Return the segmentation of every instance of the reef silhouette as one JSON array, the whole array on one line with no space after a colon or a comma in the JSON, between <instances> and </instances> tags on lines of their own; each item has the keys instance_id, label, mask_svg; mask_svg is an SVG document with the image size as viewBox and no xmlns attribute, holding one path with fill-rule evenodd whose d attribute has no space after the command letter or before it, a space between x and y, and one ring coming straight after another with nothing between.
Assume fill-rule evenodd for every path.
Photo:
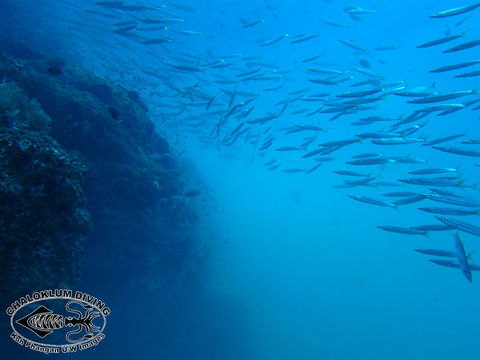
<instances>
[{"instance_id":1,"label":"reef silhouette","mask_svg":"<svg viewBox=\"0 0 480 360\"><path fill-rule=\"evenodd\" d=\"M3 301L43 288L69 288L90 281L90 286L112 291L119 287L148 285L166 291L171 281L180 273L192 270L192 264L198 261L193 233L195 214L186 197L180 169L167 141L157 133L138 94L81 69L70 66L60 59L46 57L20 44L1 39L2 49L0 56L0 203L0 232L2 236L0 244L0 294Z\"/></svg>"}]
</instances>

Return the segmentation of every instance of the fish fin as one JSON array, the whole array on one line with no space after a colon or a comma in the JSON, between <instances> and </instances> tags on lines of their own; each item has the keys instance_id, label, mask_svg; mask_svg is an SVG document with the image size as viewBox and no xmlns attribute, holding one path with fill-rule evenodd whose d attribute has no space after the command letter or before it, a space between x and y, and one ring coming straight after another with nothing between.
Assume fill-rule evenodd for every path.
<instances>
[{"instance_id":1,"label":"fish fin","mask_svg":"<svg viewBox=\"0 0 480 360\"><path fill-rule=\"evenodd\" d=\"M430 233L429 231L425 231L423 235L429 239L431 238Z\"/></svg>"},{"instance_id":2,"label":"fish fin","mask_svg":"<svg viewBox=\"0 0 480 360\"><path fill-rule=\"evenodd\" d=\"M473 94L477 94L477 89L475 88L470 92Z\"/></svg>"},{"instance_id":3,"label":"fish fin","mask_svg":"<svg viewBox=\"0 0 480 360\"><path fill-rule=\"evenodd\" d=\"M474 259L475 251L470 252L467 256L466 256L468 260L472 260Z\"/></svg>"}]
</instances>

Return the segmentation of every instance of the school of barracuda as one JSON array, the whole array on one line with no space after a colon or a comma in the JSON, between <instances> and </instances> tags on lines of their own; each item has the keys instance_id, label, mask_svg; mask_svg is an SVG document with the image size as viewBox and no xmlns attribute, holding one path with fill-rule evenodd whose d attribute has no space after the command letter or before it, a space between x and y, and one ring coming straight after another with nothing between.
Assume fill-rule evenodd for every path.
<instances>
[{"instance_id":1,"label":"school of barracuda","mask_svg":"<svg viewBox=\"0 0 480 360\"><path fill-rule=\"evenodd\" d=\"M472 281L472 271L480 270L480 266L473 263L460 237L463 232L480 237L480 227L473 224L480 214L480 197L476 189L478 179L466 179L456 163L438 167L430 166L428 160L410 155L420 148L450 154L444 162L480 158L480 134L454 133L445 132L444 136L432 139L427 136L426 129L435 125L435 118L468 111L472 121L479 121L480 99L475 89L445 89L441 91L430 85L410 88L406 80L392 80L372 70L372 64L364 58L371 52L397 51L402 45L382 45L370 50L345 35L338 38L338 45L350 48L358 59L358 66L347 69L337 67L335 63L322 62L322 53L315 53L297 62L305 76L305 87L292 89L287 82L293 71L262 61L261 56L246 56L242 54L216 55L210 51L194 54L170 50L169 45L190 38L212 36L188 28L188 14L199 10L189 5L170 3L166 5L128 4L122 1L98 1L88 15L107 22L111 32L121 39L146 46L144 56L162 60L159 68L136 64L133 53L129 64L153 81L162 85L161 98L166 99L155 104L156 110L171 126L196 134L201 142L214 146L220 151L235 149L235 145L250 146L264 163L265 171L281 171L287 176L304 176L319 170L323 163L331 162L339 168L333 171L341 182L334 188L348 188L350 198L368 205L386 207L395 210L403 208L432 214L432 224L407 226L379 225L380 230L396 233L400 236L427 235L431 232L443 231L453 238L451 249L419 248L415 252L432 257L428 260L437 265L460 270L468 281ZM449 31L445 33L441 23L438 29L439 36L419 43L416 51L434 47L446 65L429 70L432 74L441 73L451 74L453 84L461 86L461 79L480 77L480 59L471 51L480 45L480 40L461 30L465 23L478 21L480 2L435 12L426 21L439 23L449 21ZM368 18L377 14L378 9L350 6L337 9L344 20L320 19L319 26L349 30L349 20L367 24ZM296 46L322 37L320 31L315 33L301 34L281 33L257 40L260 47L272 47L281 42ZM411 111L406 114L376 114L376 103L385 103L398 98L410 105ZM347 117L350 122L345 138L330 138L328 128ZM369 143L368 152L357 151L346 163L337 161L334 154L348 146L359 149ZM237 26L247 32L264 25L268 20L260 17L247 19L240 18ZM408 164L403 176L393 181L381 180L383 169L396 165L399 171ZM266 96L279 99L267 113L259 109ZM405 148L405 156L388 156L392 146ZM447 54L459 52L464 56L461 62L451 63ZM376 188L379 195L372 197L361 194L364 187ZM472 167L480 165L474 161L469 163ZM384 190L396 186L398 191Z\"/></svg>"}]
</instances>

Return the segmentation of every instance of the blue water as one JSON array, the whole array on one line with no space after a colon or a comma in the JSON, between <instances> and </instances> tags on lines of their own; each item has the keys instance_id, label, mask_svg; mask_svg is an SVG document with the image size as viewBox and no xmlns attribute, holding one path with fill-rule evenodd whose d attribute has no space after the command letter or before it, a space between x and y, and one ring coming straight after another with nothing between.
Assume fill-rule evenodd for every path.
<instances>
[{"instance_id":1,"label":"blue water","mask_svg":"<svg viewBox=\"0 0 480 360\"><path fill-rule=\"evenodd\" d=\"M211 135L221 116L212 113L228 109L230 97L220 90L237 91L233 106L252 97L239 95L240 91L259 95L249 106L256 106L247 119L255 119L282 110L278 102L295 97L288 94L299 89L310 89L308 93L342 93L373 88L348 86L369 77L354 70L362 58L371 64L369 71L382 75L382 84L405 80L406 92L422 86L425 91L442 93L478 88L478 77L457 80L453 75L478 69L478 65L452 72L430 73L436 67L480 59L480 46L446 55L442 51L463 42L479 39L480 9L461 15L440 19L428 18L434 13L466 4L455 1L286 1L189 1L186 9L167 2L168 18L178 17L186 21L168 24L169 31L136 32L144 37L168 36L173 41L162 45L146 45L112 32L116 22L155 15L158 10L133 14L106 9L92 1L16 1L2 5L10 11L4 27L12 36L140 93L160 134L170 141L186 182L202 194L189 200L199 216L198 236L206 255L201 284L184 281L164 293L153 288L134 294L126 290L100 296L112 303L112 313L106 340L96 348L75 356L95 358L142 359L473 359L480 356L480 325L478 273L473 272L473 283L469 283L458 269L438 266L427 261L430 257L413 252L413 248L434 248L454 251L453 231L432 232L428 237L405 235L379 230L378 225L410 226L441 223L431 214L417 210L422 206L450 206L430 201L400 206L398 210L356 202L346 194L362 195L385 200L380 194L393 191L429 192L424 186L334 188L345 179L332 171L337 170L361 171L391 182L412 176L407 171L431 167L461 167L461 177L469 185L480 183L478 158L445 153L420 144L379 147L366 139L325 156L334 158L310 174L281 172L289 168L311 168L315 160L301 158L302 152L278 152L277 147L299 145L306 136L317 136L309 151L321 142L348 139L361 132L388 131L389 122L355 127L351 123L366 116L406 117L423 105L407 104L408 98L388 95L371 109L328 121L333 114L291 115L297 109L317 110L323 103L291 102L282 116L262 125L246 124L251 130L251 138L241 137L230 147L220 140L240 122L233 115L220 130L220 136ZM465 137L441 145L466 147L479 152L479 145L463 145L459 142L480 136L479 111L472 109L479 104L445 116L430 115L405 127L429 122L410 137L435 138L465 132ZM391 164L363 167L344 164L356 154L379 151L389 157L402 156L428 160L426 164ZM334 86L317 85L307 80L329 76L304 73L308 66L341 70L355 78ZM259 68L264 75L280 77L280 81L243 81L231 84L217 84L216 79L238 80L237 74ZM478 264L478 236L460 231L467 253L474 252L470 262ZM287 134L282 128L297 124L310 124L327 128L327 132ZM446 44L417 50L420 43L465 31L465 37ZM349 5L377 10L372 14L360 15L366 22L353 21L343 9ZM446 188L474 199L480 199L479 191L468 188ZM200 72L177 72L168 64L179 64L202 68ZM268 126L275 139L272 147L260 152ZM295 35L319 33L314 39L291 45ZM349 40L368 50L359 54L337 40ZM282 166L270 172L263 163L279 157ZM204 64L220 59L233 65L216 69ZM346 24L348 28L336 28L321 22L325 18ZM480 227L478 216L454 217ZM244 29L240 18L265 21ZM290 35L270 46L259 44L286 33ZM463 103L479 95L471 95L444 103ZM386 51L373 50L386 44L399 48ZM173 30L191 30L202 34L184 35ZM91 287L101 293L103 279ZM158 6L157 1L145 0L140 4ZM319 55L318 59L306 64L301 60ZM215 95L212 105L207 112L205 103ZM110 18L86 10L116 16ZM174 91L166 81L183 91ZM279 90L264 91L282 84ZM247 66L248 61L264 64ZM135 256L130 267L135 271Z\"/></svg>"}]
</instances>

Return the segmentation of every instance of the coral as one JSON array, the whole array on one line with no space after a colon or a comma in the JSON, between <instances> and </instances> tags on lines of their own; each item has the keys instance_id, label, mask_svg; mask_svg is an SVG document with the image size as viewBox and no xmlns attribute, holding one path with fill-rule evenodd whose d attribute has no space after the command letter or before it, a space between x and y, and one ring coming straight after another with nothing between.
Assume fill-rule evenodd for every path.
<instances>
[{"instance_id":1,"label":"coral","mask_svg":"<svg viewBox=\"0 0 480 360\"><path fill-rule=\"evenodd\" d=\"M9 82L5 81L0 82L0 125L11 129L18 130L48 131L51 120L45 113L39 104L35 99L29 99L19 87L13 82Z\"/></svg>"},{"instance_id":2,"label":"coral","mask_svg":"<svg viewBox=\"0 0 480 360\"><path fill-rule=\"evenodd\" d=\"M1 240L0 253L10 259L1 271L0 284L4 289L17 284L15 291L37 289L45 284L80 281L87 283L91 291L94 283L106 291L107 283L111 291L133 283L161 282L164 288L180 273L192 269L197 260L193 233L195 216L190 204L183 195L184 187L175 157L171 154L168 144L156 131L138 94L76 68L70 67L61 60L38 57L27 50L21 51L28 55L24 59L0 53L0 95L2 164L0 194L2 202L8 204L1 215L0 231L8 233L8 238ZM127 270L123 264L130 263L134 253L136 268ZM30 273L23 283L16 274ZM17 269L18 273L7 271L7 267ZM12 45L6 44L4 49L11 49Z\"/></svg>"},{"instance_id":3,"label":"coral","mask_svg":"<svg viewBox=\"0 0 480 360\"><path fill-rule=\"evenodd\" d=\"M2 258L0 265L0 294L11 296L43 288L47 288L61 284L65 286L74 284L79 275L79 267L75 260L79 258L81 251L81 241L90 231L90 217L84 206L82 185L85 177L86 167L74 157L64 152L56 142L45 134L27 130L13 130L3 127L0 130L0 214L0 232L2 236L0 251Z\"/></svg>"}]
</instances>

